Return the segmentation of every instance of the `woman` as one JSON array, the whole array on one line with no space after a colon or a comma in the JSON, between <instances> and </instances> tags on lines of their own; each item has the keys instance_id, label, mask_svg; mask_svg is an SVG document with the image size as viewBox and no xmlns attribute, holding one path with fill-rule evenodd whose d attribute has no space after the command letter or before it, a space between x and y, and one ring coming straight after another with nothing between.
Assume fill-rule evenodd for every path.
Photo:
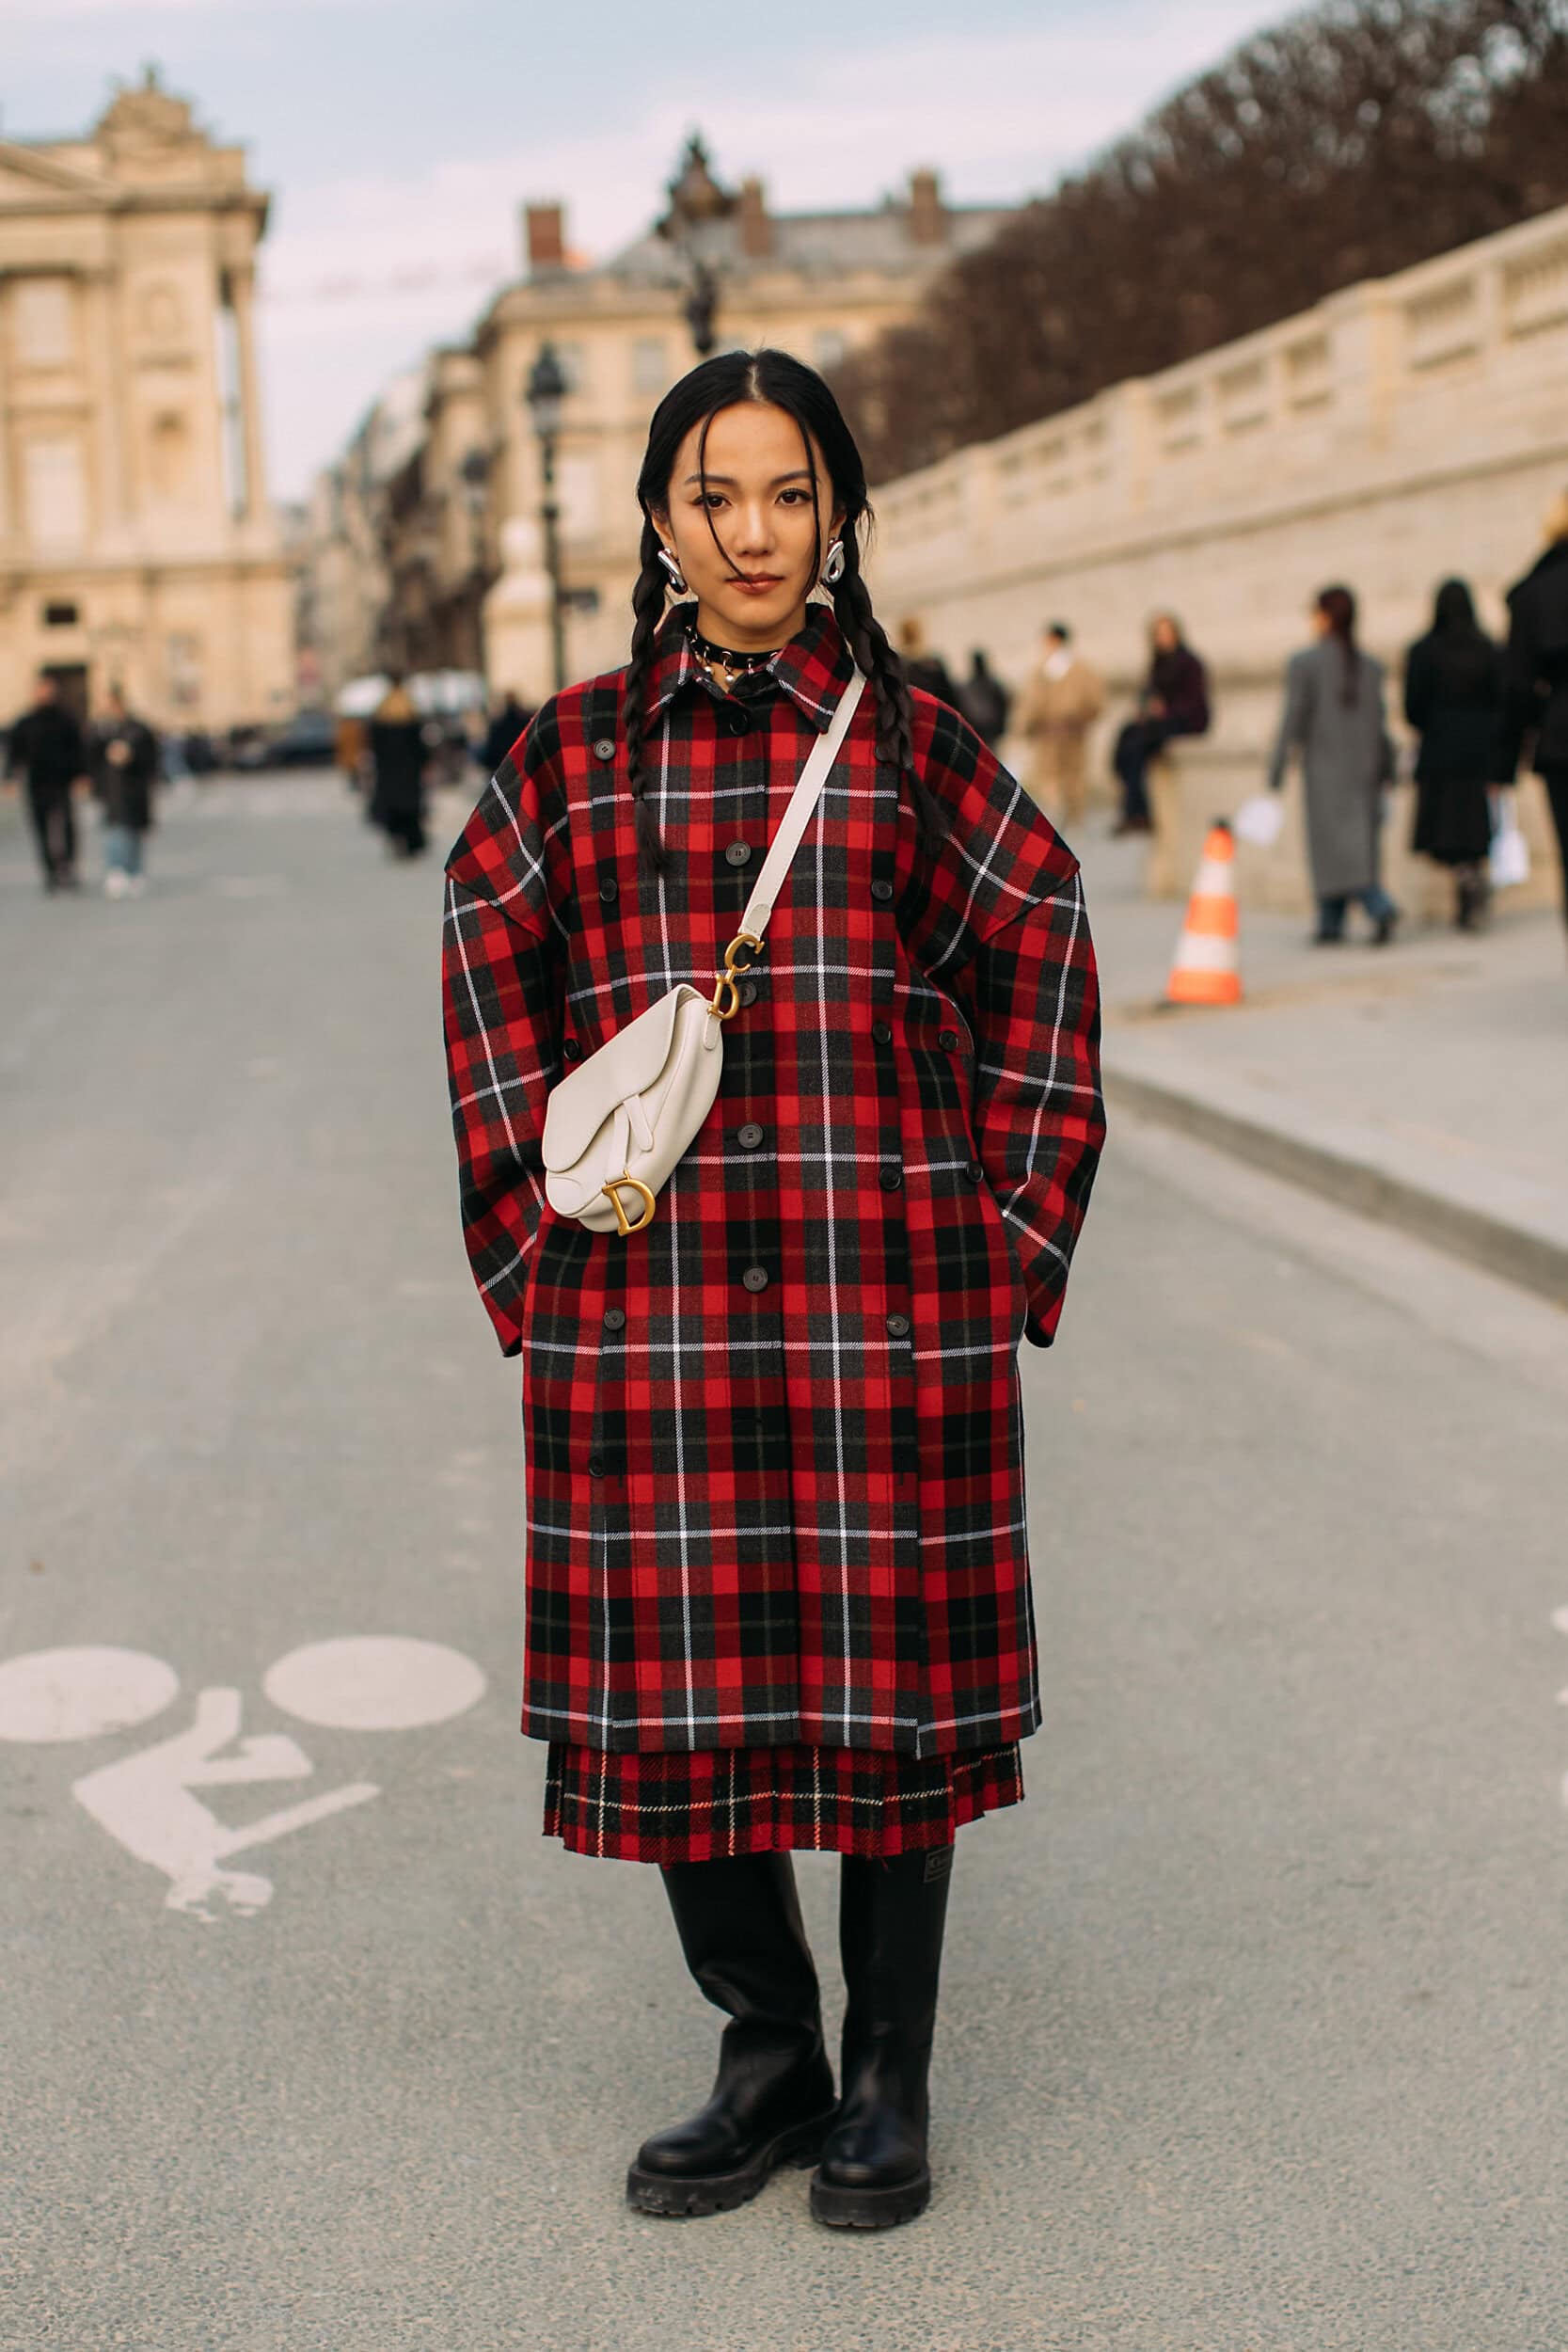
<instances>
[{"instance_id":1,"label":"woman","mask_svg":"<svg viewBox=\"0 0 1568 2352\"><path fill-rule=\"evenodd\" d=\"M1453 870L1456 890L1455 919L1460 930L1476 930L1483 918L1489 897L1487 863L1492 829L1489 786L1495 763L1504 694L1501 652L1478 625L1471 592L1462 580L1446 581L1437 593L1433 628L1408 651L1403 703L1407 721L1420 738L1416 772L1418 795L1413 850Z\"/></svg>"},{"instance_id":2,"label":"woman","mask_svg":"<svg viewBox=\"0 0 1568 2352\"><path fill-rule=\"evenodd\" d=\"M1318 643L1291 659L1287 674L1285 706L1269 778L1270 789L1282 789L1291 755L1300 753L1303 761L1308 855L1318 911L1317 945L1341 942L1348 903L1354 898L1364 906L1379 946L1389 943L1400 913L1380 882L1382 795L1393 773L1392 749L1386 725L1384 668L1356 643L1356 602L1349 589L1335 585L1320 592L1311 613Z\"/></svg>"},{"instance_id":3,"label":"woman","mask_svg":"<svg viewBox=\"0 0 1568 2352\"><path fill-rule=\"evenodd\" d=\"M1507 653L1507 707L1497 780L1512 786L1527 754L1545 787L1558 841L1565 914L1568 911L1568 495L1566 491L1549 509L1545 523L1546 548L1533 567L1509 593L1510 632Z\"/></svg>"},{"instance_id":4,"label":"woman","mask_svg":"<svg viewBox=\"0 0 1568 2352\"><path fill-rule=\"evenodd\" d=\"M1112 761L1123 790L1123 805L1113 836L1153 832L1153 819L1148 794L1148 766L1172 739L1205 735L1212 722L1206 666L1185 643L1180 622L1170 613L1161 613L1150 624L1150 666L1134 718L1120 730Z\"/></svg>"},{"instance_id":5,"label":"woman","mask_svg":"<svg viewBox=\"0 0 1568 2352\"><path fill-rule=\"evenodd\" d=\"M368 817L384 830L395 853L409 859L421 855L426 845L424 823L424 781L427 753L420 712L405 689L402 671L388 672L388 691L378 705L370 725L370 749L374 775Z\"/></svg>"},{"instance_id":6,"label":"woman","mask_svg":"<svg viewBox=\"0 0 1568 2352\"><path fill-rule=\"evenodd\" d=\"M812 2205L831 2226L883 2226L927 2204L927 2088L952 1848L958 1826L1022 1796L1017 1741L1039 1722L1026 1553L1016 1343L1051 1341L1101 1138L1096 977L1075 861L960 717L904 683L860 571L867 506L862 459L825 383L783 353L717 356L679 382L656 412L638 488L643 522L630 665L547 703L482 800L449 864L448 1034L467 1249L504 1352L522 1355L530 1482L525 1733L550 1740L545 1830L577 1851L659 1863L689 1972L729 2020L708 2104L643 2145L627 2179L631 2203L655 2214L709 2214L744 2202L781 2161L820 2158ZM596 1235L545 1204L540 1140L548 1089L678 980L705 992L810 750L858 666L869 682L728 1027L719 1100L641 1232ZM841 1948L849 1994L837 2104L787 1852L796 1846L841 1852Z\"/></svg>"},{"instance_id":7,"label":"woman","mask_svg":"<svg viewBox=\"0 0 1568 2352\"><path fill-rule=\"evenodd\" d=\"M111 898L137 897L145 891L144 843L153 822L152 796L159 767L159 743L151 729L131 713L123 691L117 684L107 691L105 716L92 733L90 758L93 787L103 813L104 894Z\"/></svg>"}]
</instances>

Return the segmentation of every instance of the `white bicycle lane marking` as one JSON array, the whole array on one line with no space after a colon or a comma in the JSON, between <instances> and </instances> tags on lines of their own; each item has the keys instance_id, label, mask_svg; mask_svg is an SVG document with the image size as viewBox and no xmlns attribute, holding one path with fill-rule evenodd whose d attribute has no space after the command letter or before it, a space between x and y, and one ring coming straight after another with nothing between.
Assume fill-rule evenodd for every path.
<instances>
[{"instance_id":1,"label":"white bicycle lane marking","mask_svg":"<svg viewBox=\"0 0 1568 2352\"><path fill-rule=\"evenodd\" d=\"M351 1782L234 1829L223 1823L193 1791L210 1787L309 1779L315 1767L286 1732L241 1736L242 1694L231 1687L209 1687L199 1691L189 1727L87 1773L72 1785L72 1795L119 1845L168 1879L166 1907L212 1923L219 1902L237 1916L252 1915L272 1899L273 1883L260 1873L226 1867L231 1858L368 1802L382 1793L377 1783ZM323 1726L371 1731L420 1727L450 1720L475 1705L487 1687L482 1670L464 1655L440 1645L393 1636L365 1636L310 1644L275 1661L262 1677L263 1693L279 1710ZM84 1646L31 1653L0 1662L0 1741L55 1744L131 1730L164 1710L179 1692L175 1669L144 1652Z\"/></svg>"}]
</instances>

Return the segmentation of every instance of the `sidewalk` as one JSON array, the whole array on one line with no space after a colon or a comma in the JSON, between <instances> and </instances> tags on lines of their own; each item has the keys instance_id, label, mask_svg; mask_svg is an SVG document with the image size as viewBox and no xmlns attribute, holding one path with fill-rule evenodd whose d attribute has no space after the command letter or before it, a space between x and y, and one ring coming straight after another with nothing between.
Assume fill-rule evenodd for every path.
<instances>
[{"instance_id":1,"label":"sidewalk","mask_svg":"<svg viewBox=\"0 0 1568 2352\"><path fill-rule=\"evenodd\" d=\"M1183 1129L1371 1216L1390 1222L1568 1307L1568 944L1557 914L1500 912L1481 936L1409 923L1389 948L1314 949L1299 918L1242 909L1243 1006L1235 1010L1169 1011L1160 1002L1182 910L1141 898L1142 845L1106 842L1098 814L1079 848L1102 975L1107 1100Z\"/></svg>"}]
</instances>

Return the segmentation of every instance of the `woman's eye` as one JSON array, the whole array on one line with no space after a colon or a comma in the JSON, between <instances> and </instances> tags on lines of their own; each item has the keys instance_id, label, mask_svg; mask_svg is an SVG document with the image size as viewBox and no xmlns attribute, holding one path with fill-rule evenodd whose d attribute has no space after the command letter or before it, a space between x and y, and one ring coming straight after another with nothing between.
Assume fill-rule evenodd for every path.
<instances>
[{"instance_id":1,"label":"woman's eye","mask_svg":"<svg viewBox=\"0 0 1568 2352\"><path fill-rule=\"evenodd\" d=\"M700 495L698 503L714 512L725 502L721 493L710 492Z\"/></svg>"},{"instance_id":2,"label":"woman's eye","mask_svg":"<svg viewBox=\"0 0 1568 2352\"><path fill-rule=\"evenodd\" d=\"M809 493L799 489L790 489L782 494L783 502L800 505L810 504Z\"/></svg>"}]
</instances>

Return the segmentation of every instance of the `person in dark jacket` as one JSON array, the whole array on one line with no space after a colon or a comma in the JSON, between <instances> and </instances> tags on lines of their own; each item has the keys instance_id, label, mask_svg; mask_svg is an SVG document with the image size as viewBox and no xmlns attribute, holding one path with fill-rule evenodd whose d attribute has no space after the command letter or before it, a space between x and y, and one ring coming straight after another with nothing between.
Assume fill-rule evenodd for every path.
<instances>
[{"instance_id":1,"label":"person in dark jacket","mask_svg":"<svg viewBox=\"0 0 1568 2352\"><path fill-rule=\"evenodd\" d=\"M1172 739L1205 735L1212 722L1207 672L1202 660L1186 645L1179 621L1167 612L1156 616L1150 628L1151 665L1134 716L1120 731L1113 755L1113 767L1122 787L1123 806L1113 834L1147 834L1154 830L1147 783L1149 762Z\"/></svg>"},{"instance_id":2,"label":"person in dark jacket","mask_svg":"<svg viewBox=\"0 0 1568 2352\"><path fill-rule=\"evenodd\" d=\"M493 775L525 733L534 714L522 701L515 689L507 689L487 727L482 749L482 762L486 774Z\"/></svg>"},{"instance_id":3,"label":"person in dark jacket","mask_svg":"<svg viewBox=\"0 0 1568 2352\"><path fill-rule=\"evenodd\" d=\"M1012 703L1010 691L990 669L984 650L976 649L973 652L971 673L959 691L962 713L989 747L994 750L1006 733Z\"/></svg>"},{"instance_id":4,"label":"person in dark jacket","mask_svg":"<svg viewBox=\"0 0 1568 2352\"><path fill-rule=\"evenodd\" d=\"M424 779L426 750L420 714L405 688L402 672L390 671L388 689L370 723L370 745L374 777L369 814L372 821L382 826L394 849L406 859L420 855L426 846L424 827Z\"/></svg>"},{"instance_id":5,"label":"person in dark jacket","mask_svg":"<svg viewBox=\"0 0 1568 2352\"><path fill-rule=\"evenodd\" d=\"M1413 850L1453 870L1456 891L1455 918L1459 929L1474 930L1484 917L1489 895L1487 859L1493 831L1489 790L1503 701L1503 663L1499 649L1478 625L1471 591L1462 580L1451 579L1438 590L1432 629L1410 648L1405 667L1404 704L1406 719L1420 739L1416 772L1418 793Z\"/></svg>"},{"instance_id":6,"label":"person in dark jacket","mask_svg":"<svg viewBox=\"0 0 1568 2352\"><path fill-rule=\"evenodd\" d=\"M932 694L950 708L962 714L961 697L942 657L929 651L923 624L912 615L901 624L899 631L899 650L905 676L911 685Z\"/></svg>"},{"instance_id":7,"label":"person in dark jacket","mask_svg":"<svg viewBox=\"0 0 1568 2352\"><path fill-rule=\"evenodd\" d=\"M1532 766L1546 787L1562 865L1565 910L1568 914L1568 494L1556 501L1546 518L1547 548L1532 569L1508 595L1511 623L1506 657L1504 722L1497 781L1513 784L1528 747Z\"/></svg>"},{"instance_id":8,"label":"person in dark jacket","mask_svg":"<svg viewBox=\"0 0 1568 2352\"><path fill-rule=\"evenodd\" d=\"M104 719L92 732L89 757L93 787L103 812L104 893L111 898L140 895L145 888L143 843L152 822L152 791L159 766L159 741L150 728L130 712L122 690L117 686L109 691Z\"/></svg>"},{"instance_id":9,"label":"person in dark jacket","mask_svg":"<svg viewBox=\"0 0 1568 2352\"><path fill-rule=\"evenodd\" d=\"M15 722L8 736L6 771L8 778L21 776L24 782L29 815L39 850L46 892L76 886L76 840L71 797L74 785L85 770L84 736L75 718L61 703L55 679L44 674L39 678L33 708Z\"/></svg>"}]
</instances>

